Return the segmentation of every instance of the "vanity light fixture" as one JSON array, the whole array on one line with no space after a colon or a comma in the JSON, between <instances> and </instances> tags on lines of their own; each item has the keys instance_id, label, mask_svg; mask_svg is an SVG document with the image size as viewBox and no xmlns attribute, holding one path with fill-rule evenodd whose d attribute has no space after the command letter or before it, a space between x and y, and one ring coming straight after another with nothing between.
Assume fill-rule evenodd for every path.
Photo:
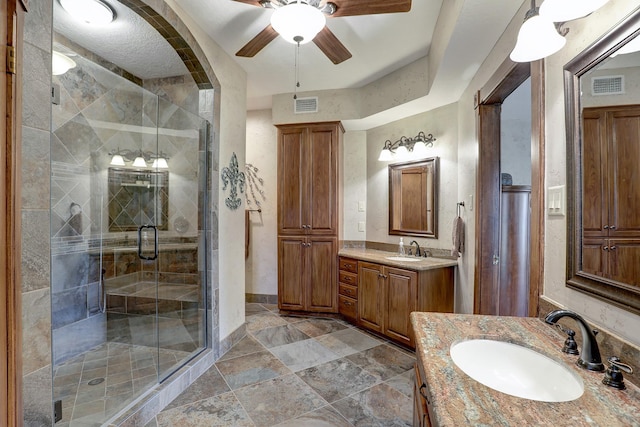
<instances>
[{"instance_id":1,"label":"vanity light fixture","mask_svg":"<svg viewBox=\"0 0 640 427\"><path fill-rule=\"evenodd\" d=\"M558 31L553 21L539 13L539 9L535 5L535 0L531 0L531 7L527 12L525 16L525 20L518 33L516 45L510 55L511 60L515 62L528 62L538 60L547 57L560 50L565 45L566 40Z\"/></svg>"},{"instance_id":2,"label":"vanity light fixture","mask_svg":"<svg viewBox=\"0 0 640 427\"><path fill-rule=\"evenodd\" d=\"M271 16L271 25L287 42L295 44L304 44L310 42L324 27L326 23L326 19L321 10L311 5L306 0L295 0L285 5L278 7Z\"/></svg>"},{"instance_id":3,"label":"vanity light fixture","mask_svg":"<svg viewBox=\"0 0 640 427\"><path fill-rule=\"evenodd\" d=\"M147 168L148 163L152 162L151 168L158 169L168 169L168 156L162 152L157 154L151 151L131 150L126 149L122 150L118 149L109 152L108 155L112 156L110 163L111 166L126 166L126 162L132 162L131 166L138 168Z\"/></svg>"},{"instance_id":4,"label":"vanity light fixture","mask_svg":"<svg viewBox=\"0 0 640 427\"><path fill-rule=\"evenodd\" d=\"M540 15L545 17L554 22L565 22L584 17L594 12L608 2L610 0L544 0L540 7Z\"/></svg>"},{"instance_id":5,"label":"vanity light fixture","mask_svg":"<svg viewBox=\"0 0 640 427\"><path fill-rule=\"evenodd\" d=\"M96 25L106 25L112 22L115 18L115 13L111 7L108 4L101 0L59 0L61 6L73 17L86 23Z\"/></svg>"},{"instance_id":6,"label":"vanity light fixture","mask_svg":"<svg viewBox=\"0 0 640 427\"><path fill-rule=\"evenodd\" d=\"M408 158L409 157L416 157L414 158L425 157L427 154L427 147L432 147L435 139L432 134L426 134L421 130L414 138L408 138L403 136L398 140L392 143L390 140L386 140L378 158L379 161L390 161Z\"/></svg>"},{"instance_id":7,"label":"vanity light fixture","mask_svg":"<svg viewBox=\"0 0 640 427\"><path fill-rule=\"evenodd\" d=\"M76 67L76 63L72 59L65 55L61 53L56 51L52 51L52 75L61 75L65 73L70 69Z\"/></svg>"}]
</instances>

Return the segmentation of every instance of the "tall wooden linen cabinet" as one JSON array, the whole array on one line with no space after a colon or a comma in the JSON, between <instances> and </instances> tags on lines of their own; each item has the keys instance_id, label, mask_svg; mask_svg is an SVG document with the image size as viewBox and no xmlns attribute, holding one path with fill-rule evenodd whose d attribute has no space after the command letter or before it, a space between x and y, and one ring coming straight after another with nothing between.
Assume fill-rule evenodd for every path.
<instances>
[{"instance_id":1,"label":"tall wooden linen cabinet","mask_svg":"<svg viewBox=\"0 0 640 427\"><path fill-rule=\"evenodd\" d=\"M339 233L339 194L340 190L339 175L340 150L344 129L339 122L284 125L278 126L278 287L278 306L282 310L330 313L338 313L337 270L337 257Z\"/></svg>"}]
</instances>

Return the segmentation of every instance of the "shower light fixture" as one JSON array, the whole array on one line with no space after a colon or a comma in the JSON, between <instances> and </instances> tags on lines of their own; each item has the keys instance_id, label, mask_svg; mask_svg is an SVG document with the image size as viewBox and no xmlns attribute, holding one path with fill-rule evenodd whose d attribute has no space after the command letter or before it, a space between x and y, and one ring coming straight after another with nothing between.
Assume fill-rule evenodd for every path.
<instances>
[{"instance_id":1,"label":"shower light fixture","mask_svg":"<svg viewBox=\"0 0 640 427\"><path fill-rule=\"evenodd\" d=\"M52 51L52 75L61 75L65 73L70 69L76 67L76 63L72 59L65 55L61 53L56 51Z\"/></svg>"},{"instance_id":2,"label":"shower light fixture","mask_svg":"<svg viewBox=\"0 0 640 427\"><path fill-rule=\"evenodd\" d=\"M422 130L413 138L408 138L403 136L398 140L392 143L390 140L386 140L378 158L379 161L385 161L402 160L411 157L419 158L427 156L427 147L433 147L433 142L437 139L431 134L424 135L426 134Z\"/></svg>"},{"instance_id":3,"label":"shower light fixture","mask_svg":"<svg viewBox=\"0 0 640 427\"><path fill-rule=\"evenodd\" d=\"M162 152L156 153L150 151L134 150L130 150L126 149L122 150L119 149L113 150L108 153L112 158L110 162L110 166L126 166L126 162L132 162L131 166L138 168L147 168L148 163L152 163L151 169L168 169L168 161L169 157Z\"/></svg>"},{"instance_id":4,"label":"shower light fixture","mask_svg":"<svg viewBox=\"0 0 640 427\"><path fill-rule=\"evenodd\" d=\"M101 0L59 0L60 4L71 16L86 23L96 25L106 25L112 22L115 18L115 14L112 8L108 4Z\"/></svg>"}]
</instances>

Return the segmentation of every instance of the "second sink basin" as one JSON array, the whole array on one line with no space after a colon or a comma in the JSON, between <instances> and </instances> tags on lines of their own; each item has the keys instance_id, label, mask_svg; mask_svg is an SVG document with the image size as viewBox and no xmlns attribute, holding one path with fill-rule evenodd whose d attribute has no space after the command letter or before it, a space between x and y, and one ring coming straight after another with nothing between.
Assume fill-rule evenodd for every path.
<instances>
[{"instance_id":1,"label":"second sink basin","mask_svg":"<svg viewBox=\"0 0 640 427\"><path fill-rule=\"evenodd\" d=\"M421 258L416 257L398 256L389 256L391 257L386 257L386 259L394 261L411 262L417 262L421 261Z\"/></svg>"},{"instance_id":2,"label":"second sink basin","mask_svg":"<svg viewBox=\"0 0 640 427\"><path fill-rule=\"evenodd\" d=\"M567 367L540 353L519 345L501 341L482 339L474 339L455 343L450 346L450 354L456 366L476 381L495 390L514 396L538 401L551 402L561 402L574 400L580 397L584 391L584 384L581 378Z\"/></svg>"}]
</instances>

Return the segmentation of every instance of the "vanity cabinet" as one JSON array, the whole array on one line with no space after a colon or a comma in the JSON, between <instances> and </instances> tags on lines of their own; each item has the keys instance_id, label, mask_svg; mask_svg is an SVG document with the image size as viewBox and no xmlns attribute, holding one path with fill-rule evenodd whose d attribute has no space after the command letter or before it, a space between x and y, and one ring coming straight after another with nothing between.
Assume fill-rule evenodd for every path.
<instances>
[{"instance_id":1,"label":"vanity cabinet","mask_svg":"<svg viewBox=\"0 0 640 427\"><path fill-rule=\"evenodd\" d=\"M277 126L278 130L278 179L277 199L278 203L277 223L278 227L278 305L281 310L338 313L337 252L339 205L338 201L339 185L339 151L344 130L339 122L323 123L286 125Z\"/></svg>"},{"instance_id":2,"label":"vanity cabinet","mask_svg":"<svg viewBox=\"0 0 640 427\"><path fill-rule=\"evenodd\" d=\"M410 347L415 346L413 333L409 316L412 311L430 311L453 312L454 275L452 266L429 270L417 271L408 270L375 263L358 261L358 325L362 327L381 334L397 342Z\"/></svg>"},{"instance_id":3,"label":"vanity cabinet","mask_svg":"<svg viewBox=\"0 0 640 427\"><path fill-rule=\"evenodd\" d=\"M583 173L582 222L583 226L582 271L630 285L639 286L640 268L637 261L640 257L640 216L636 215L637 207L640 202L640 187L634 184L639 179L637 164L640 154L640 147L637 142L640 135L640 105L609 107L585 108L583 115L583 170L590 173Z\"/></svg>"},{"instance_id":4,"label":"vanity cabinet","mask_svg":"<svg viewBox=\"0 0 640 427\"><path fill-rule=\"evenodd\" d=\"M423 362L422 362L419 354L416 355L418 360L414 367L414 372L415 374L414 378L413 399L414 403L413 408L413 427L431 427L431 424L429 416L429 403L428 394L429 392L428 387L424 379L425 375L422 371Z\"/></svg>"}]
</instances>

